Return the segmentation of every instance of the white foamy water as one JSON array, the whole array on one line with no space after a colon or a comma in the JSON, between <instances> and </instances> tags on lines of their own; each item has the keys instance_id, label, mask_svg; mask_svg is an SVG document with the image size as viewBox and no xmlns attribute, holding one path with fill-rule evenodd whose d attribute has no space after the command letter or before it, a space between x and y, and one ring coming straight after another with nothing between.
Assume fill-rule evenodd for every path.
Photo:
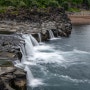
<instances>
[{"instance_id":1,"label":"white foamy water","mask_svg":"<svg viewBox=\"0 0 90 90\"><path fill-rule=\"evenodd\" d=\"M55 38L53 33L52 30L48 30L49 32L50 39L51 39Z\"/></svg>"},{"instance_id":2,"label":"white foamy water","mask_svg":"<svg viewBox=\"0 0 90 90\"><path fill-rule=\"evenodd\" d=\"M31 71L29 66L26 65L24 70L27 72L27 79L28 85L32 87L33 88L34 87L38 87L39 85L43 85L44 84L42 80L34 77Z\"/></svg>"},{"instance_id":3,"label":"white foamy water","mask_svg":"<svg viewBox=\"0 0 90 90\"><path fill-rule=\"evenodd\" d=\"M31 35L29 35L32 43L34 47L35 46L38 46L39 44L35 38Z\"/></svg>"},{"instance_id":4,"label":"white foamy water","mask_svg":"<svg viewBox=\"0 0 90 90\"><path fill-rule=\"evenodd\" d=\"M43 82L41 79L34 79L29 81L31 82L28 84L28 85L32 87L33 89L33 87L37 87L45 84Z\"/></svg>"},{"instance_id":5,"label":"white foamy water","mask_svg":"<svg viewBox=\"0 0 90 90\"><path fill-rule=\"evenodd\" d=\"M74 82L77 83L90 83L90 80L84 79L78 79L70 78L72 77L65 75L67 76L63 75L60 75L59 77L68 81Z\"/></svg>"},{"instance_id":6,"label":"white foamy water","mask_svg":"<svg viewBox=\"0 0 90 90\"><path fill-rule=\"evenodd\" d=\"M39 40L40 44L42 42L41 33L38 33Z\"/></svg>"}]
</instances>

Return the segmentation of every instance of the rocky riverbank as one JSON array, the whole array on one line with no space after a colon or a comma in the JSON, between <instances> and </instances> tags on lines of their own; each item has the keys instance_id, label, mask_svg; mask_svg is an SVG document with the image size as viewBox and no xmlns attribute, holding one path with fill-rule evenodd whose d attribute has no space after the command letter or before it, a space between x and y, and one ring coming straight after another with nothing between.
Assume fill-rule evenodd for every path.
<instances>
[{"instance_id":1,"label":"rocky riverbank","mask_svg":"<svg viewBox=\"0 0 90 90\"><path fill-rule=\"evenodd\" d=\"M38 34L42 35L41 36L42 41L46 41L50 39L49 32L49 30L53 30L51 31L53 32L55 37L61 36L62 37L69 37L69 36L71 33L72 25L70 20L67 15L66 15L64 10L61 8L50 8L42 10L32 9L31 10L25 9L19 9L17 10L13 8L9 8L5 13L0 13L0 48L0 82L2 82L0 86L1 90L20 90L26 90L26 72L25 72L22 70L17 68L13 65L14 66L10 66L11 61L12 63L16 60L17 60L21 61L22 57L22 54L20 49L23 44L24 47L25 43L23 42L26 42L22 39L22 35L25 34L32 34L38 42L40 42ZM4 74L3 72L4 70ZM8 82L10 83L7 83Z\"/></svg>"},{"instance_id":2,"label":"rocky riverbank","mask_svg":"<svg viewBox=\"0 0 90 90\"><path fill-rule=\"evenodd\" d=\"M26 90L26 72L18 68L12 67L8 66L10 67L0 67L0 90Z\"/></svg>"}]
</instances>

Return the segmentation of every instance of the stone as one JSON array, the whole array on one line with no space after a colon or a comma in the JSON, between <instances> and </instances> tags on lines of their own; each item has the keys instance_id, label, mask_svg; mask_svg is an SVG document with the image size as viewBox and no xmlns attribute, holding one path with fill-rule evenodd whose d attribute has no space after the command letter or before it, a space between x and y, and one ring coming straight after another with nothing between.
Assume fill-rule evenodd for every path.
<instances>
[{"instance_id":1,"label":"stone","mask_svg":"<svg viewBox=\"0 0 90 90\"><path fill-rule=\"evenodd\" d=\"M0 67L0 71L4 73L0 73L0 90L7 90L5 89L10 90L26 90L26 72L23 71L23 70L13 67Z\"/></svg>"}]
</instances>

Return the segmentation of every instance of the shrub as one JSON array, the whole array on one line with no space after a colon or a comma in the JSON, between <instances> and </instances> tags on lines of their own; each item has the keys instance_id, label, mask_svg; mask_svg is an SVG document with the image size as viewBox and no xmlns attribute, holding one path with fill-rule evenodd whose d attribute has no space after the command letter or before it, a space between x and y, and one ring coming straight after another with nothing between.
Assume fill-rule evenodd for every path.
<instances>
[{"instance_id":1,"label":"shrub","mask_svg":"<svg viewBox=\"0 0 90 90\"><path fill-rule=\"evenodd\" d=\"M68 10L69 8L68 2L66 1L64 2L63 2L61 6L64 7L65 10Z\"/></svg>"}]
</instances>

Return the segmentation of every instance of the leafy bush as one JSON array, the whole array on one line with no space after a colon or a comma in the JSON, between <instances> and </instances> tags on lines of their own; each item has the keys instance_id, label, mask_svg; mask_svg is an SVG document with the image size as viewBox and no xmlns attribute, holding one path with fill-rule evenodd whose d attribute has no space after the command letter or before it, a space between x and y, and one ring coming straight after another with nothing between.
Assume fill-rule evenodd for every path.
<instances>
[{"instance_id":1,"label":"leafy bush","mask_svg":"<svg viewBox=\"0 0 90 90\"><path fill-rule=\"evenodd\" d=\"M7 8L8 7L0 7L0 13L5 13Z\"/></svg>"},{"instance_id":2,"label":"leafy bush","mask_svg":"<svg viewBox=\"0 0 90 90\"><path fill-rule=\"evenodd\" d=\"M73 12L80 12L80 9L76 8L69 8L68 11Z\"/></svg>"},{"instance_id":3,"label":"leafy bush","mask_svg":"<svg viewBox=\"0 0 90 90\"><path fill-rule=\"evenodd\" d=\"M69 8L68 2L66 1L64 2L63 2L61 6L64 7L65 10L68 10Z\"/></svg>"},{"instance_id":4,"label":"leafy bush","mask_svg":"<svg viewBox=\"0 0 90 90\"><path fill-rule=\"evenodd\" d=\"M90 7L90 0L0 0L0 6L6 7L11 6L18 8L19 7L25 7L29 8L30 6L30 8L37 7L42 8L53 7L57 7L62 6L66 9L65 10L71 9L69 8L73 9L71 8L77 8L79 6L83 7L83 3L87 8L87 6ZM72 9L71 11L73 11Z\"/></svg>"},{"instance_id":5,"label":"leafy bush","mask_svg":"<svg viewBox=\"0 0 90 90\"><path fill-rule=\"evenodd\" d=\"M18 5L18 7L26 7L27 6L25 2L21 1L20 1Z\"/></svg>"}]
</instances>

